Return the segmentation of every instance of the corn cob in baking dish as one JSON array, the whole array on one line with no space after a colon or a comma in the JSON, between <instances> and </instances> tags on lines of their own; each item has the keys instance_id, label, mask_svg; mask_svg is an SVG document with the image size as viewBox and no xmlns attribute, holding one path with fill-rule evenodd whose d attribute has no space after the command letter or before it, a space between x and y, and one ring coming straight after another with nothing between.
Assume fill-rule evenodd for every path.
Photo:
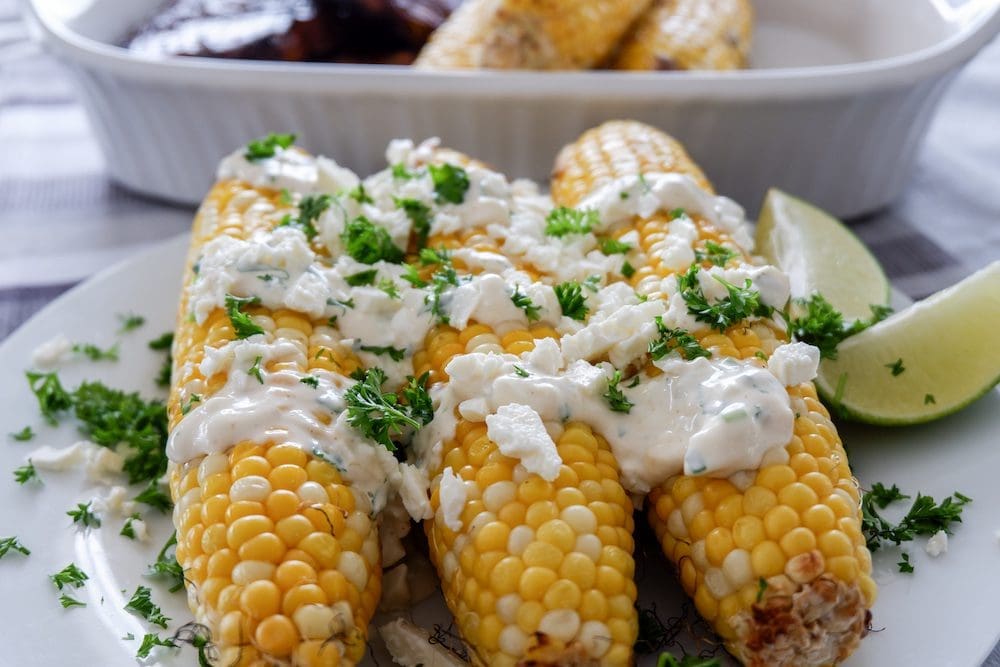
<instances>
[{"instance_id":1,"label":"corn cob in baking dish","mask_svg":"<svg viewBox=\"0 0 1000 667\"><path fill-rule=\"evenodd\" d=\"M748 0L623 0L560 2L529 0L467 0L433 35L415 62L416 66L429 69L484 68L505 69L587 69L600 66L637 70L736 69L746 67L751 41L753 10Z\"/></svg>"},{"instance_id":2,"label":"corn cob in baking dish","mask_svg":"<svg viewBox=\"0 0 1000 667\"><path fill-rule=\"evenodd\" d=\"M633 508L641 505L694 605L744 664L826 665L846 658L864 634L875 590L860 525L858 491L834 428L810 383L817 359L808 345L788 344L774 314L787 300L787 280L775 269L753 263L742 210L719 196L677 142L645 125L617 121L589 131L559 154L549 196L434 143L392 142L387 152L389 168L365 179L290 145L293 138L273 135L227 157L196 219L176 338L169 449L178 549L192 611L209 628L224 665L331 665L359 663L381 592L383 567L399 559L406 514L422 523L446 601L475 664L631 664L637 631Z\"/></svg>"}]
</instances>

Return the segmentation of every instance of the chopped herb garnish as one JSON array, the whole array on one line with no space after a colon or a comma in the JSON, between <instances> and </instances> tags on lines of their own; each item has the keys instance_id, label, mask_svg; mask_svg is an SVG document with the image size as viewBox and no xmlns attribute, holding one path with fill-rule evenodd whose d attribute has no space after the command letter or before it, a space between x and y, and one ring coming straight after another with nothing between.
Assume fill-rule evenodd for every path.
<instances>
[{"instance_id":1,"label":"chopped herb garnish","mask_svg":"<svg viewBox=\"0 0 1000 667\"><path fill-rule=\"evenodd\" d=\"M83 344L78 344L72 345L72 351L86 357L92 361L118 361L119 357L119 345L116 344L107 349L102 349L95 345L87 343Z\"/></svg>"},{"instance_id":2,"label":"chopped herb garnish","mask_svg":"<svg viewBox=\"0 0 1000 667\"><path fill-rule=\"evenodd\" d=\"M381 387L387 377L380 368L371 368L364 372L363 378L346 391L344 398L347 405L348 423L363 435L381 444L391 451L396 451L396 446L390 437L400 435L407 426L418 430L423 424L413 416L409 406L401 405L396 394L382 391Z\"/></svg>"},{"instance_id":3,"label":"chopped herb garnish","mask_svg":"<svg viewBox=\"0 0 1000 667\"><path fill-rule=\"evenodd\" d=\"M68 511L65 513L72 518L74 524L78 524L85 529L93 527L99 528L101 525L101 521L99 517L90 510L92 502L86 503L78 503L77 509Z\"/></svg>"},{"instance_id":4,"label":"chopped herb garnish","mask_svg":"<svg viewBox=\"0 0 1000 667\"><path fill-rule=\"evenodd\" d=\"M35 480L41 483L41 478L38 477L36 469L30 459L29 459L27 464L14 470L14 476L17 483L22 485L31 480Z\"/></svg>"},{"instance_id":5,"label":"chopped herb garnish","mask_svg":"<svg viewBox=\"0 0 1000 667\"><path fill-rule=\"evenodd\" d=\"M118 333L125 333L136 329L140 327L145 323L145 319L143 316L132 313L126 314L118 314L117 318L122 323Z\"/></svg>"},{"instance_id":6,"label":"chopped herb garnish","mask_svg":"<svg viewBox=\"0 0 1000 667\"><path fill-rule=\"evenodd\" d=\"M416 235L416 247L420 249L426 246L431 227L431 209L425 204L419 200L408 198L394 198L394 202L397 207L403 210L411 222L413 231Z\"/></svg>"},{"instance_id":7,"label":"chopped herb garnish","mask_svg":"<svg viewBox=\"0 0 1000 667\"><path fill-rule=\"evenodd\" d=\"M540 319L540 307L535 304L527 295L520 292L520 286L515 286L514 290L510 297L515 306L523 310L529 321L536 321Z\"/></svg>"},{"instance_id":8,"label":"chopped herb garnish","mask_svg":"<svg viewBox=\"0 0 1000 667\"><path fill-rule=\"evenodd\" d=\"M359 204L366 204L364 203L374 204L374 200L366 191L363 182L360 182L355 188L348 192L348 196Z\"/></svg>"},{"instance_id":9,"label":"chopped herb garnish","mask_svg":"<svg viewBox=\"0 0 1000 667\"><path fill-rule=\"evenodd\" d=\"M156 379L156 384L162 387L166 387L170 385L172 369L172 345L174 336L173 332L166 332L159 337L150 341L148 345L150 349L168 352L158 372Z\"/></svg>"},{"instance_id":10,"label":"chopped herb garnish","mask_svg":"<svg viewBox=\"0 0 1000 667\"><path fill-rule=\"evenodd\" d=\"M151 599L151 590L147 587L140 585L137 588L130 601L125 605L124 609L134 612L152 624L165 628L170 619L164 615L161 610Z\"/></svg>"},{"instance_id":11,"label":"chopped herb garnish","mask_svg":"<svg viewBox=\"0 0 1000 667\"><path fill-rule=\"evenodd\" d=\"M430 373L425 371L419 378L412 376L408 377L407 383L400 392L404 401L409 408L411 416L425 425L429 424L433 419L434 413L432 400L427 389Z\"/></svg>"},{"instance_id":12,"label":"chopped herb garnish","mask_svg":"<svg viewBox=\"0 0 1000 667\"><path fill-rule=\"evenodd\" d=\"M319 385L319 379L315 376L309 375L300 379L300 383L307 385L315 389L317 389Z\"/></svg>"},{"instance_id":13,"label":"chopped herb garnish","mask_svg":"<svg viewBox=\"0 0 1000 667\"><path fill-rule=\"evenodd\" d=\"M581 284L574 281L568 281L555 286L554 291L560 305L563 315L572 319L580 321L584 320L589 310L583 293Z\"/></svg>"},{"instance_id":14,"label":"chopped herb garnish","mask_svg":"<svg viewBox=\"0 0 1000 667\"><path fill-rule=\"evenodd\" d=\"M597 211L589 209L581 210L561 206L554 209L547 215L546 220L545 235L557 237L562 237L572 234L584 234L589 233L601 224Z\"/></svg>"},{"instance_id":15,"label":"chopped herb garnish","mask_svg":"<svg viewBox=\"0 0 1000 667\"><path fill-rule=\"evenodd\" d=\"M901 552L901 560L897 563L900 573L914 573L914 568L910 561L909 554L905 552Z\"/></svg>"},{"instance_id":16,"label":"chopped herb garnish","mask_svg":"<svg viewBox=\"0 0 1000 667\"><path fill-rule=\"evenodd\" d=\"M687 217L687 211L683 208L676 208L668 212L671 220L677 219L683 217Z\"/></svg>"},{"instance_id":17,"label":"chopped herb garnish","mask_svg":"<svg viewBox=\"0 0 1000 667\"><path fill-rule=\"evenodd\" d=\"M244 156L248 161L256 161L268 158L274 157L278 148L282 149L286 149L293 145L296 139L296 134L284 134L270 133L265 137L253 140L247 144Z\"/></svg>"},{"instance_id":18,"label":"chopped herb garnish","mask_svg":"<svg viewBox=\"0 0 1000 667\"><path fill-rule=\"evenodd\" d=\"M384 278L379 281L377 286L379 290L383 291L390 299L397 300L401 299L397 284L390 278Z\"/></svg>"},{"instance_id":19,"label":"chopped herb garnish","mask_svg":"<svg viewBox=\"0 0 1000 667\"><path fill-rule=\"evenodd\" d=\"M195 403L200 403L202 400L201 394L193 393L190 397L186 403L182 404L181 409L182 416L188 414L193 407Z\"/></svg>"},{"instance_id":20,"label":"chopped herb garnish","mask_svg":"<svg viewBox=\"0 0 1000 667\"><path fill-rule=\"evenodd\" d=\"M184 579L183 570L172 552L168 556L168 551L177 545L176 530L167 541L159 553L155 562L149 565L148 574L153 577L162 577L168 579L171 584L169 591L173 593L184 587Z\"/></svg>"},{"instance_id":21,"label":"chopped herb garnish","mask_svg":"<svg viewBox=\"0 0 1000 667\"><path fill-rule=\"evenodd\" d=\"M436 198L439 202L449 202L455 204L461 204L464 200L465 196L470 184L466 171L460 167L448 163L440 165L428 165L428 170L434 186Z\"/></svg>"},{"instance_id":22,"label":"chopped herb garnish","mask_svg":"<svg viewBox=\"0 0 1000 667\"><path fill-rule=\"evenodd\" d=\"M515 375L524 378L529 377L530 373L520 366L518 365L514 365L513 368Z\"/></svg>"},{"instance_id":23,"label":"chopped herb garnish","mask_svg":"<svg viewBox=\"0 0 1000 667\"><path fill-rule=\"evenodd\" d=\"M132 513L125 521L119 534L133 540L137 537L134 529L133 522L137 520L141 520L141 515L138 513Z\"/></svg>"},{"instance_id":24,"label":"chopped herb garnish","mask_svg":"<svg viewBox=\"0 0 1000 667\"><path fill-rule=\"evenodd\" d=\"M746 280L744 286L740 287L732 284L717 275L711 276L726 288L728 296L711 305L706 298L698 278L700 267L693 263L688 271L678 277L678 286L682 297L686 302L689 313L693 315L697 321L704 322L721 332L730 326L752 316L769 316L773 309L761 302L759 292L753 288L750 279Z\"/></svg>"},{"instance_id":25,"label":"chopped herb garnish","mask_svg":"<svg viewBox=\"0 0 1000 667\"><path fill-rule=\"evenodd\" d=\"M905 370L902 359L900 358L893 362L885 365L885 367L890 369L892 376L896 377L903 373Z\"/></svg>"},{"instance_id":26,"label":"chopped herb garnish","mask_svg":"<svg viewBox=\"0 0 1000 667\"><path fill-rule=\"evenodd\" d=\"M629 279L635 274L636 270L627 260L623 262L621 271L623 276L627 279Z\"/></svg>"},{"instance_id":27,"label":"chopped herb garnish","mask_svg":"<svg viewBox=\"0 0 1000 667\"><path fill-rule=\"evenodd\" d=\"M394 361L400 362L405 358L406 350L389 346L367 346L363 345L358 348L363 351L378 355L387 355Z\"/></svg>"},{"instance_id":28,"label":"chopped herb garnish","mask_svg":"<svg viewBox=\"0 0 1000 667\"><path fill-rule=\"evenodd\" d=\"M719 659L715 657L701 657L693 655L685 655L679 660L671 654L667 653L662 653L659 657L657 663L657 667L721 667L721 663Z\"/></svg>"},{"instance_id":29,"label":"chopped herb garnish","mask_svg":"<svg viewBox=\"0 0 1000 667\"><path fill-rule=\"evenodd\" d=\"M75 564L71 563L59 572L50 576L50 578L58 590L62 591L66 587L78 588L82 587L89 578L83 571L78 568Z\"/></svg>"},{"instance_id":30,"label":"chopped herb garnish","mask_svg":"<svg viewBox=\"0 0 1000 667\"><path fill-rule=\"evenodd\" d=\"M649 342L648 352L653 360L658 360L675 350L685 359L689 361L699 357L711 358L711 353L700 345L696 338L684 329L670 329L664 323L661 316L656 316L654 320L661 338Z\"/></svg>"},{"instance_id":31,"label":"chopped herb garnish","mask_svg":"<svg viewBox=\"0 0 1000 667\"><path fill-rule=\"evenodd\" d=\"M173 503L169 495L162 490L159 485L157 480L152 480L147 487L132 500L148 505L159 510L164 513L170 511L173 507Z\"/></svg>"},{"instance_id":32,"label":"chopped herb garnish","mask_svg":"<svg viewBox=\"0 0 1000 667\"><path fill-rule=\"evenodd\" d=\"M790 334L797 340L811 344L819 349L823 359L837 359L837 347L841 341L866 329L892 314L892 309L884 306L871 305L872 317L866 320L857 320L849 326L845 325L842 314L838 311L820 294L815 294L807 299L797 299L795 303L806 308L804 316L790 319Z\"/></svg>"},{"instance_id":33,"label":"chopped herb garnish","mask_svg":"<svg viewBox=\"0 0 1000 667\"><path fill-rule=\"evenodd\" d=\"M72 408L72 399L69 393L64 390L55 373L37 373L28 371L26 374L31 390L35 395L39 403L41 414L49 424L53 426L57 424L56 416L60 412Z\"/></svg>"},{"instance_id":34,"label":"chopped herb garnish","mask_svg":"<svg viewBox=\"0 0 1000 667\"><path fill-rule=\"evenodd\" d=\"M591 275L583 281L582 285L590 291L594 293L598 292L600 287L601 277L598 275Z\"/></svg>"},{"instance_id":35,"label":"chopped herb garnish","mask_svg":"<svg viewBox=\"0 0 1000 667\"><path fill-rule=\"evenodd\" d=\"M443 247L438 249L426 248L421 248L418 255L421 265L426 266L438 264L446 265L451 263L451 251Z\"/></svg>"},{"instance_id":36,"label":"chopped herb garnish","mask_svg":"<svg viewBox=\"0 0 1000 667\"><path fill-rule=\"evenodd\" d=\"M756 602L759 603L763 600L764 594L768 587L768 583L763 577L759 577L758 582L758 588L756 598Z\"/></svg>"},{"instance_id":37,"label":"chopped herb garnish","mask_svg":"<svg viewBox=\"0 0 1000 667\"><path fill-rule=\"evenodd\" d=\"M264 384L261 366L260 365L263 359L262 355L257 355L251 367L248 369L247 374L257 379L260 384Z\"/></svg>"},{"instance_id":38,"label":"chopped herb garnish","mask_svg":"<svg viewBox=\"0 0 1000 667\"><path fill-rule=\"evenodd\" d=\"M415 288L422 288L427 287L429 283L421 278L417 269L414 265L407 264L404 275L401 276L402 279L410 283Z\"/></svg>"},{"instance_id":39,"label":"chopped herb garnish","mask_svg":"<svg viewBox=\"0 0 1000 667\"><path fill-rule=\"evenodd\" d=\"M706 242L704 250L695 250L696 261L701 262L707 261L716 266L723 267L732 259L736 257L738 253L726 247L709 240Z\"/></svg>"},{"instance_id":40,"label":"chopped herb garnish","mask_svg":"<svg viewBox=\"0 0 1000 667\"><path fill-rule=\"evenodd\" d=\"M431 293L425 297L425 303L430 305L431 312L441 324L448 324L449 320L447 315L443 310L441 304L441 298L443 294L449 287L458 285L458 275L454 268L448 263L432 275L431 280Z\"/></svg>"},{"instance_id":41,"label":"chopped herb garnish","mask_svg":"<svg viewBox=\"0 0 1000 667\"><path fill-rule=\"evenodd\" d=\"M31 440L36 434L30 426L26 426L18 432L9 433L9 437L16 441L23 442Z\"/></svg>"},{"instance_id":42,"label":"chopped herb garnish","mask_svg":"<svg viewBox=\"0 0 1000 667\"><path fill-rule=\"evenodd\" d=\"M136 658L143 659L148 658L153 648L158 647L177 648L177 646L171 638L162 639L155 632L150 634L145 634L143 638L140 646L136 654Z\"/></svg>"},{"instance_id":43,"label":"chopped herb garnish","mask_svg":"<svg viewBox=\"0 0 1000 667\"><path fill-rule=\"evenodd\" d=\"M67 594L62 594L59 598L59 602L64 609L74 607L87 607L86 603L80 601L74 598Z\"/></svg>"},{"instance_id":44,"label":"chopped herb garnish","mask_svg":"<svg viewBox=\"0 0 1000 667\"><path fill-rule=\"evenodd\" d=\"M345 277L345 281L348 285L353 287L373 285L376 277L377 277L377 269L371 269L346 276Z\"/></svg>"},{"instance_id":45,"label":"chopped herb garnish","mask_svg":"<svg viewBox=\"0 0 1000 667\"><path fill-rule=\"evenodd\" d=\"M917 536L930 536L941 530L950 534L949 528L952 523L961 521L961 514L964 506L972 500L957 491L937 505L932 497L918 494L908 512L898 524L893 524L885 519L878 513L877 509L883 509L895 501L910 498L901 492L896 485L886 488L882 483L877 483L863 495L861 506L862 512L862 527L869 550L874 551L883 545L890 542L897 545L907 541L911 541Z\"/></svg>"},{"instance_id":46,"label":"chopped herb garnish","mask_svg":"<svg viewBox=\"0 0 1000 667\"><path fill-rule=\"evenodd\" d=\"M20 553L26 556L31 554L30 550L23 545L16 536L0 538L0 560L12 551Z\"/></svg>"},{"instance_id":47,"label":"chopped herb garnish","mask_svg":"<svg viewBox=\"0 0 1000 667\"><path fill-rule=\"evenodd\" d=\"M924 403L925 405L932 404L936 404L936 400L933 394L926 394L924 398Z\"/></svg>"},{"instance_id":48,"label":"chopped herb garnish","mask_svg":"<svg viewBox=\"0 0 1000 667\"><path fill-rule=\"evenodd\" d=\"M332 199L329 195L323 194L321 195L305 195L299 203L299 213L296 218L289 215L284 216L279 226L288 226L299 227L310 241L320 233L314 224L319 218L331 205Z\"/></svg>"},{"instance_id":49,"label":"chopped herb garnish","mask_svg":"<svg viewBox=\"0 0 1000 667\"><path fill-rule=\"evenodd\" d=\"M391 172L394 179L401 180L410 180L416 176L416 174L407 169L407 167L402 163L396 163L391 166Z\"/></svg>"},{"instance_id":50,"label":"chopped herb garnish","mask_svg":"<svg viewBox=\"0 0 1000 667\"><path fill-rule=\"evenodd\" d=\"M242 311L242 307L256 305L260 303L260 297L237 297L228 293L225 297L225 307L236 336L239 339L244 339L254 335L264 333L264 329L255 323L249 315Z\"/></svg>"},{"instance_id":51,"label":"chopped herb garnish","mask_svg":"<svg viewBox=\"0 0 1000 667\"><path fill-rule=\"evenodd\" d=\"M352 297L346 300L339 300L331 298L327 298L327 305L337 306L346 309L352 309L356 306Z\"/></svg>"},{"instance_id":52,"label":"chopped herb garnish","mask_svg":"<svg viewBox=\"0 0 1000 667\"><path fill-rule=\"evenodd\" d=\"M632 248L632 246L616 239L609 238L601 240L601 252L607 255L620 254L628 253Z\"/></svg>"},{"instance_id":53,"label":"chopped herb garnish","mask_svg":"<svg viewBox=\"0 0 1000 667\"><path fill-rule=\"evenodd\" d=\"M362 215L347 224L341 238L345 252L357 261L370 265L380 261L384 261L392 263L401 263L404 257L404 253L393 242L391 237L386 229L373 223Z\"/></svg>"},{"instance_id":54,"label":"chopped herb garnish","mask_svg":"<svg viewBox=\"0 0 1000 667\"><path fill-rule=\"evenodd\" d=\"M282 188L279 195L279 202L283 205L291 205L293 202L293 197L291 192L286 188Z\"/></svg>"},{"instance_id":55,"label":"chopped herb garnish","mask_svg":"<svg viewBox=\"0 0 1000 667\"><path fill-rule=\"evenodd\" d=\"M211 632L209 628L195 622L190 622L179 628L173 637L173 641L189 644L198 651L198 661L199 667L211 667L219 662L219 651L211 641Z\"/></svg>"},{"instance_id":56,"label":"chopped herb garnish","mask_svg":"<svg viewBox=\"0 0 1000 667\"><path fill-rule=\"evenodd\" d=\"M608 381L608 390L602 395L607 401L610 409L616 412L629 413L634 404L626 397L624 393L619 387L622 377L621 371L616 369L611 377Z\"/></svg>"}]
</instances>

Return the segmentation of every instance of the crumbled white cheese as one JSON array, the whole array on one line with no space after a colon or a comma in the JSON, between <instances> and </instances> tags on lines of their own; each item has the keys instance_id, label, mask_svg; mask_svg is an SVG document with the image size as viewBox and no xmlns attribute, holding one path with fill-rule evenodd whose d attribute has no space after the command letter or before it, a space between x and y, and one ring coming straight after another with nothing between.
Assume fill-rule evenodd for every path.
<instances>
[{"instance_id":1,"label":"crumbled white cheese","mask_svg":"<svg viewBox=\"0 0 1000 667\"><path fill-rule=\"evenodd\" d=\"M562 462L555 445L538 413L529 406L516 403L512 403L500 407L495 414L488 416L486 420L488 437L496 443L501 453L508 457L520 459L526 470L537 474L547 481L552 481L557 477Z\"/></svg>"},{"instance_id":2,"label":"crumbled white cheese","mask_svg":"<svg viewBox=\"0 0 1000 667\"><path fill-rule=\"evenodd\" d=\"M94 498L93 503L94 509L103 513L113 513L125 517L132 515L136 510L136 502L127 499L128 491L124 486L113 486L103 495L98 496Z\"/></svg>"},{"instance_id":3,"label":"crumbled white cheese","mask_svg":"<svg viewBox=\"0 0 1000 667\"><path fill-rule=\"evenodd\" d=\"M946 553L948 548L948 534L943 530L939 530L934 535L929 538L925 547L926 553L933 557L937 557L944 553Z\"/></svg>"},{"instance_id":4,"label":"crumbled white cheese","mask_svg":"<svg viewBox=\"0 0 1000 667\"><path fill-rule=\"evenodd\" d=\"M442 474L439 490L440 506L445 525L452 531L459 531L462 527L461 515L464 509L467 495L464 481L455 474L450 466L445 468Z\"/></svg>"},{"instance_id":5,"label":"crumbled white cheese","mask_svg":"<svg viewBox=\"0 0 1000 667\"><path fill-rule=\"evenodd\" d=\"M37 346L32 353L32 364L37 367L45 368L54 366L67 359L72 351L72 343L65 334L60 333L47 341Z\"/></svg>"},{"instance_id":6,"label":"crumbled white cheese","mask_svg":"<svg viewBox=\"0 0 1000 667\"><path fill-rule=\"evenodd\" d=\"M624 367L647 351L649 342L656 338L658 334L654 318L665 314L665 303L661 300L653 300L641 303L622 306L602 318L603 312L595 313L584 328L577 332L563 337L561 343L563 354L567 360L587 359L594 360L606 355L613 365L620 368Z\"/></svg>"},{"instance_id":7,"label":"crumbled white cheese","mask_svg":"<svg viewBox=\"0 0 1000 667\"><path fill-rule=\"evenodd\" d=\"M79 441L70 446L59 449L44 445L34 450L29 457L35 467L39 469L60 472L80 467L84 469L89 480L100 483L106 483L121 473L125 459L111 448L103 447L89 441Z\"/></svg>"},{"instance_id":8,"label":"crumbled white cheese","mask_svg":"<svg viewBox=\"0 0 1000 667\"><path fill-rule=\"evenodd\" d=\"M795 342L778 347L770 357L768 361L768 368L784 386L792 386L811 381L816 376L820 360L820 352L816 347L802 342Z\"/></svg>"},{"instance_id":9,"label":"crumbled white cheese","mask_svg":"<svg viewBox=\"0 0 1000 667\"><path fill-rule=\"evenodd\" d=\"M149 534L148 527L145 521L141 519L132 519L131 522L132 530L135 536L135 539L140 542L149 542Z\"/></svg>"}]
</instances>

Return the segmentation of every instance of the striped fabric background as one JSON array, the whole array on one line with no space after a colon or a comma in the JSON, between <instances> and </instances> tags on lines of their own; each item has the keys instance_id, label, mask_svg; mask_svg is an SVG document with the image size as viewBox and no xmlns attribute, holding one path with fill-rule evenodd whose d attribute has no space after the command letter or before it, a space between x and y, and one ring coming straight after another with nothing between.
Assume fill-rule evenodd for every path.
<instances>
[{"instance_id":1,"label":"striped fabric background","mask_svg":"<svg viewBox=\"0 0 1000 667\"><path fill-rule=\"evenodd\" d=\"M17 0L0 0L0 239L0 340L60 293L99 270L129 256L144 247L188 230L192 210L165 205L130 193L109 180L83 110L76 101L72 84L56 62L33 43L20 17ZM1000 257L1000 41L987 48L954 83L931 130L906 193L892 208L852 222L854 229L880 259L897 288L914 298L923 297L955 282ZM1000 647L985 664L990 667L1000 667Z\"/></svg>"}]
</instances>

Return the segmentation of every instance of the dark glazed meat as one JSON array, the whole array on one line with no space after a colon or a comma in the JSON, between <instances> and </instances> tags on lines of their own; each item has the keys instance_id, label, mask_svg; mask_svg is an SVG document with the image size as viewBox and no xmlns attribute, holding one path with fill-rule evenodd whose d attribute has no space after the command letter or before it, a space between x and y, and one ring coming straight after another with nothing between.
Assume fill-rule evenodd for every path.
<instances>
[{"instance_id":1,"label":"dark glazed meat","mask_svg":"<svg viewBox=\"0 0 1000 667\"><path fill-rule=\"evenodd\" d=\"M267 60L409 64L430 34L451 12L461 0L173 0L124 40L123 45L136 52L155 57L182 55Z\"/></svg>"}]
</instances>

